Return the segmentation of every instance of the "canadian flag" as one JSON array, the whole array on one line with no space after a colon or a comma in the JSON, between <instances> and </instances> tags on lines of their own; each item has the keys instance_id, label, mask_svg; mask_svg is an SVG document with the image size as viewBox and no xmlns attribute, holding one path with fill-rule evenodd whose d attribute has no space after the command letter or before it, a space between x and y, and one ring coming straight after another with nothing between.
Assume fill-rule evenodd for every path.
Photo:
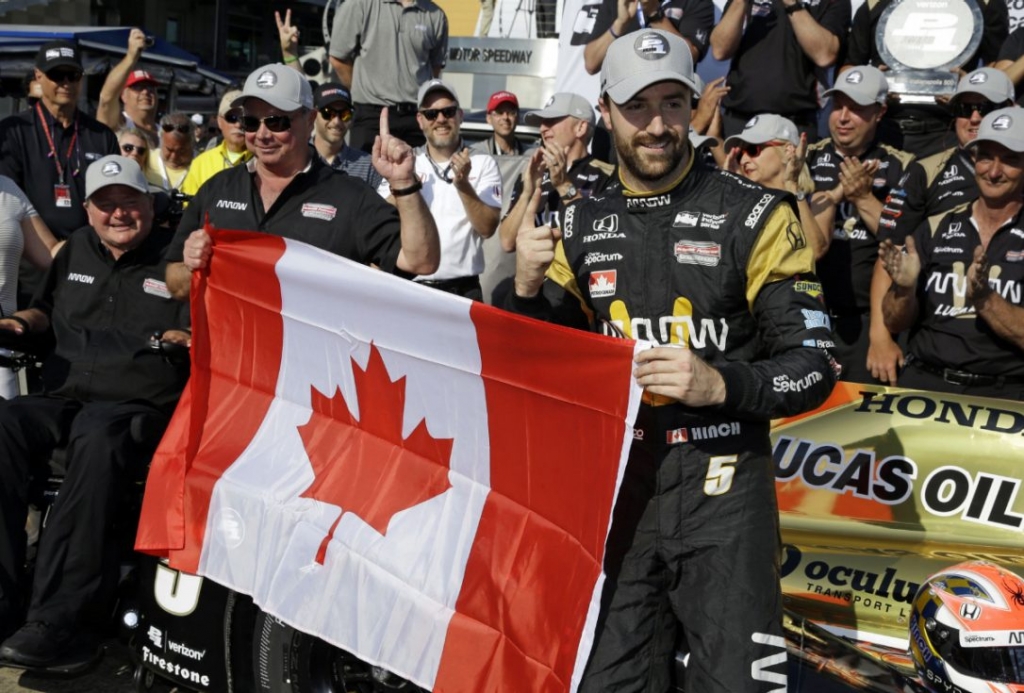
<instances>
[{"instance_id":1,"label":"canadian flag","mask_svg":"<svg viewBox=\"0 0 1024 693\"><path fill-rule=\"evenodd\" d=\"M590 650L601 590L604 546L641 392L632 377L634 343L546 325L401 280L298 243L262 234L216 231L208 276L192 278L193 375L151 466L137 542L138 550L170 558L172 567L202 575L253 597L262 609L293 625L434 691L574 691Z\"/></svg>"}]
</instances>

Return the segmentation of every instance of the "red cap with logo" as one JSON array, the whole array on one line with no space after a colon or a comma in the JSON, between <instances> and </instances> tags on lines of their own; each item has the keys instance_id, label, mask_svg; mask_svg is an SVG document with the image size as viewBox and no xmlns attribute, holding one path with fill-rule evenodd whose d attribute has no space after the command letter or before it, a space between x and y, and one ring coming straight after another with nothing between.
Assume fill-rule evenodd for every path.
<instances>
[{"instance_id":1,"label":"red cap with logo","mask_svg":"<svg viewBox=\"0 0 1024 693\"><path fill-rule=\"evenodd\" d=\"M134 85L144 83L149 83L155 85L159 83L149 72L140 69L132 71L129 75L126 82L126 87L131 87Z\"/></svg>"},{"instance_id":2,"label":"red cap with logo","mask_svg":"<svg viewBox=\"0 0 1024 693\"><path fill-rule=\"evenodd\" d=\"M490 112L495 110L500 105L504 103L510 103L517 109L520 107L516 95L508 91L498 91L491 95L487 105L487 111Z\"/></svg>"}]
</instances>

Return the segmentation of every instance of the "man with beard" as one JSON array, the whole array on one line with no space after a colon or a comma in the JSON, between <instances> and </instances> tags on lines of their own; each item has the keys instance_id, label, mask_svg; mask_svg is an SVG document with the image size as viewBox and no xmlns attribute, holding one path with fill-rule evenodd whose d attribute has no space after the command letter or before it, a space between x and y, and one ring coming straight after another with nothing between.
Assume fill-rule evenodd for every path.
<instances>
[{"instance_id":1,"label":"man with beard","mask_svg":"<svg viewBox=\"0 0 1024 693\"><path fill-rule=\"evenodd\" d=\"M655 343L637 354L635 376L645 391L608 541L606 579L593 650L579 688L582 693L669 691L675 642L681 626L691 650L683 689L707 693L742 693L785 689L786 651L782 635L778 523L769 432L770 418L797 414L820 404L833 388L837 367L830 354L831 339L812 260L788 193L768 189L698 163L687 137L695 81L691 54L685 40L650 28L612 42L602 70L601 115L612 134L620 165L604 189L567 207L561 231L531 224L541 196L535 192L517 242L517 268L509 308L544 320L574 307L590 315L594 331ZM546 278L561 291L541 290Z\"/></svg>"},{"instance_id":2,"label":"man with beard","mask_svg":"<svg viewBox=\"0 0 1024 693\"><path fill-rule=\"evenodd\" d=\"M314 96L314 104L317 114L315 125L314 146L322 161L333 168L363 180L376 189L380 186L383 178L373 167L371 157L368 153L347 146L344 141L353 113L353 108L349 92L339 83L325 83L318 87Z\"/></svg>"},{"instance_id":3,"label":"man with beard","mask_svg":"<svg viewBox=\"0 0 1024 693\"><path fill-rule=\"evenodd\" d=\"M205 151L194 159L181 185L181 192L189 196L194 196L201 186L216 174L224 170L244 163L252 158L252 153L246 148L244 132L241 125L242 110L231 106L232 102L241 95L241 90L232 90L225 93L220 102L218 112L217 121L222 137L221 143L212 149Z\"/></svg>"},{"instance_id":4,"label":"man with beard","mask_svg":"<svg viewBox=\"0 0 1024 693\"><path fill-rule=\"evenodd\" d=\"M146 46L147 38L142 30L134 28L130 31L125 57L111 69L104 82L99 98L96 118L116 132L123 126L133 126L143 131L154 140L158 139L157 126L158 104L157 81L150 73L136 67Z\"/></svg>"},{"instance_id":5,"label":"man with beard","mask_svg":"<svg viewBox=\"0 0 1024 693\"><path fill-rule=\"evenodd\" d=\"M906 367L900 375L900 386L968 395L1004 398L1020 401L1024 398L1024 306L1019 288L1024 281L1024 218L1024 108L1012 107L995 110L983 119L972 147L978 197L920 225L906 240L903 251L890 240L882 241L880 258L893 282L882 303L885 326L893 332L910 331Z\"/></svg>"},{"instance_id":6,"label":"man with beard","mask_svg":"<svg viewBox=\"0 0 1024 693\"><path fill-rule=\"evenodd\" d=\"M419 88L417 119L426 141L425 146L417 150L415 171L423 186L423 195L436 222L440 238L441 266L432 274L413 278L419 283L479 301L483 300L479 276L484 268L483 240L494 234L498 224L501 205L501 176L496 162L487 154L473 154L463 146L460 131L463 116L455 90L440 79L431 79ZM384 182L379 190L382 195L392 200L393 192L389 183Z\"/></svg>"}]
</instances>

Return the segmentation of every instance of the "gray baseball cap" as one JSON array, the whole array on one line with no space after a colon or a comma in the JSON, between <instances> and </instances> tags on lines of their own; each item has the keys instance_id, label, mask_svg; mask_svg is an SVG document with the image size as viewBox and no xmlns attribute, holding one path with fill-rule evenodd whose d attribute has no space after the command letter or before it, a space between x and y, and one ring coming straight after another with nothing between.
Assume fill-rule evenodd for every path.
<instances>
[{"instance_id":1,"label":"gray baseball cap","mask_svg":"<svg viewBox=\"0 0 1024 693\"><path fill-rule=\"evenodd\" d=\"M784 141L799 146L800 134L796 126L791 120L776 114L762 114L753 117L746 123L742 132L726 139L725 144L726 151L741 144L762 144L774 141Z\"/></svg>"},{"instance_id":2,"label":"gray baseball cap","mask_svg":"<svg viewBox=\"0 0 1024 693\"><path fill-rule=\"evenodd\" d=\"M107 155L92 163L86 171L85 190L86 200L103 188L114 185L123 185L145 193L150 192L148 183L140 167L136 161L120 155Z\"/></svg>"},{"instance_id":3,"label":"gray baseball cap","mask_svg":"<svg viewBox=\"0 0 1024 693\"><path fill-rule=\"evenodd\" d=\"M552 119L572 116L584 121L593 126L596 121L594 109L584 97L578 94L566 92L561 92L551 96L542 109L527 113L524 118L525 122L530 125L539 125L540 121L546 119Z\"/></svg>"},{"instance_id":4,"label":"gray baseball cap","mask_svg":"<svg viewBox=\"0 0 1024 693\"><path fill-rule=\"evenodd\" d=\"M977 138L970 145L975 146L982 142L991 142L1001 145L1014 152L1024 152L1024 108L1012 106L996 110L986 115L979 126Z\"/></svg>"},{"instance_id":5,"label":"gray baseball cap","mask_svg":"<svg viewBox=\"0 0 1024 693\"><path fill-rule=\"evenodd\" d=\"M425 100L429 94L439 91L446 93L450 96L452 100L458 103L458 98L457 94L453 88L441 79L436 78L423 83L419 88L417 99L417 106L422 108Z\"/></svg>"},{"instance_id":6,"label":"gray baseball cap","mask_svg":"<svg viewBox=\"0 0 1024 693\"><path fill-rule=\"evenodd\" d=\"M625 35L615 40L609 47L601 70L601 95L607 94L617 105L624 103L649 86L658 82L671 81L682 83L693 91L695 96L699 96L701 90L700 81L695 77L691 51L685 40L678 36L656 29L646 29Z\"/></svg>"},{"instance_id":7,"label":"gray baseball cap","mask_svg":"<svg viewBox=\"0 0 1024 693\"><path fill-rule=\"evenodd\" d=\"M1005 72L994 68L982 67L967 74L960 80L950 102L955 102L959 96L970 93L977 94L995 104L1002 104L1014 101L1014 86Z\"/></svg>"},{"instance_id":8,"label":"gray baseball cap","mask_svg":"<svg viewBox=\"0 0 1024 693\"><path fill-rule=\"evenodd\" d=\"M247 77L241 94L231 103L232 107L242 106L248 98L258 99L281 111L290 112L304 108L313 109L313 95L311 86L305 75L294 69L281 64L270 64L258 68Z\"/></svg>"},{"instance_id":9,"label":"gray baseball cap","mask_svg":"<svg viewBox=\"0 0 1024 693\"><path fill-rule=\"evenodd\" d=\"M833 87L823 93L827 95L838 93L843 93L862 106L866 106L873 103L885 104L888 93L888 81L882 72L873 66L864 65L853 67L837 76Z\"/></svg>"}]
</instances>

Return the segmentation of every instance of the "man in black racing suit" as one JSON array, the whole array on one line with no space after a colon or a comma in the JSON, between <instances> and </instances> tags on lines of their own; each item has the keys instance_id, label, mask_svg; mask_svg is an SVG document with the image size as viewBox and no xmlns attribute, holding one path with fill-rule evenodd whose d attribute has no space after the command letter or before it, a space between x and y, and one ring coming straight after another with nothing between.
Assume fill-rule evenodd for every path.
<instances>
[{"instance_id":1,"label":"man in black racing suit","mask_svg":"<svg viewBox=\"0 0 1024 693\"><path fill-rule=\"evenodd\" d=\"M786 690L786 652L782 636L778 520L769 434L769 419L804 412L825 400L837 378L831 333L809 250L789 196L698 164L686 137L695 82L690 54L682 40L659 30L643 30L613 42L602 72L602 114L616 144L621 166L606 186L567 208L561 232L525 223L518 234L515 288L506 305L515 312L565 323L587 321L597 331L656 343L637 355L636 378L646 390L609 538L605 568L607 576L593 649L579 689L583 692L669 691L674 648L681 625L690 653L684 690L705 693ZM525 219L531 220L540 198L535 195Z\"/></svg>"}]
</instances>

